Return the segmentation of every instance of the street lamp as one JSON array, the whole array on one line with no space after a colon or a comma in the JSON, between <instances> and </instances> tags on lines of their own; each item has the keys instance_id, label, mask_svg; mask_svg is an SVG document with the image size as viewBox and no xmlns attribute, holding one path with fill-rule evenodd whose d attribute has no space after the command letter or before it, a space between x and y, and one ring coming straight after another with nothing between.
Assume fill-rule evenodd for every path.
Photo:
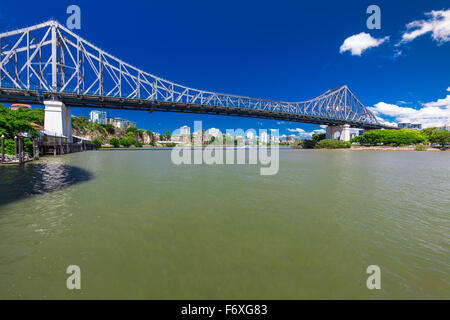
<instances>
[{"instance_id":1,"label":"street lamp","mask_svg":"<svg viewBox=\"0 0 450 320\"><path fill-rule=\"evenodd\" d=\"M4 161L4 140L5 136L3 134L1 137L1 163L5 162Z\"/></svg>"},{"instance_id":2,"label":"street lamp","mask_svg":"<svg viewBox=\"0 0 450 320\"><path fill-rule=\"evenodd\" d=\"M14 139L14 160L17 156L17 136L15 136Z\"/></svg>"}]
</instances>

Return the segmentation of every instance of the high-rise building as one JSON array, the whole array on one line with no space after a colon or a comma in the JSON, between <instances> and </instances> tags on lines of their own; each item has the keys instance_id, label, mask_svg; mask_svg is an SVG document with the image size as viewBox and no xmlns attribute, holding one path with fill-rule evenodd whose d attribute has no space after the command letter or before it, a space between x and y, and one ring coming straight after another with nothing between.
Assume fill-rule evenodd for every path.
<instances>
[{"instance_id":1,"label":"high-rise building","mask_svg":"<svg viewBox=\"0 0 450 320\"><path fill-rule=\"evenodd\" d=\"M246 134L246 138L249 140L254 140L255 138L255 132L251 130L248 130Z\"/></svg>"},{"instance_id":2,"label":"high-rise building","mask_svg":"<svg viewBox=\"0 0 450 320\"><path fill-rule=\"evenodd\" d=\"M422 124L418 124L404 123L398 123L398 128L401 129L410 129L421 130L422 128Z\"/></svg>"},{"instance_id":3,"label":"high-rise building","mask_svg":"<svg viewBox=\"0 0 450 320\"><path fill-rule=\"evenodd\" d=\"M215 128L212 128L207 131L208 136L217 138L218 137L221 135L221 131L219 129Z\"/></svg>"},{"instance_id":4,"label":"high-rise building","mask_svg":"<svg viewBox=\"0 0 450 320\"><path fill-rule=\"evenodd\" d=\"M441 130L446 130L450 131L450 123L447 124L439 128Z\"/></svg>"},{"instance_id":5,"label":"high-rise building","mask_svg":"<svg viewBox=\"0 0 450 320\"><path fill-rule=\"evenodd\" d=\"M115 119L108 118L108 119L107 123L110 124L119 129L123 129L124 130L128 128L129 127L136 127L136 123L125 119L117 118L113 118Z\"/></svg>"},{"instance_id":6,"label":"high-rise building","mask_svg":"<svg viewBox=\"0 0 450 320\"><path fill-rule=\"evenodd\" d=\"M262 144L263 143L267 144L269 142L269 138L267 132L265 132L265 131L261 133L260 136L259 140Z\"/></svg>"},{"instance_id":7,"label":"high-rise building","mask_svg":"<svg viewBox=\"0 0 450 320\"><path fill-rule=\"evenodd\" d=\"M190 135L190 127L186 126L184 126L180 128L180 135Z\"/></svg>"},{"instance_id":8,"label":"high-rise building","mask_svg":"<svg viewBox=\"0 0 450 320\"><path fill-rule=\"evenodd\" d=\"M90 113L90 121L95 123L102 124L107 124L107 120L106 113L105 111L93 110Z\"/></svg>"}]
</instances>

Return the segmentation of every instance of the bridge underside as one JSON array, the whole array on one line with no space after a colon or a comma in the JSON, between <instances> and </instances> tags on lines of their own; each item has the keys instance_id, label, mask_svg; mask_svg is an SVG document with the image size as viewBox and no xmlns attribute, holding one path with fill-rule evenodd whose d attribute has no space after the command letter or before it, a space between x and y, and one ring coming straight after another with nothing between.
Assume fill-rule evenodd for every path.
<instances>
[{"instance_id":1,"label":"bridge underside","mask_svg":"<svg viewBox=\"0 0 450 320\"><path fill-rule=\"evenodd\" d=\"M216 106L207 105L157 101L132 99L87 95L82 95L60 92L48 92L38 93L37 91L16 89L0 89L0 102L11 103L24 103L38 105L44 105L44 101L55 100L61 101L68 107L83 107L93 109L113 109L132 110L152 112L165 112L190 113L246 117L306 123L333 126L340 126L347 125L351 127L364 129L368 130L386 128L381 124L362 123L360 122L326 117L312 116L267 110Z\"/></svg>"}]
</instances>

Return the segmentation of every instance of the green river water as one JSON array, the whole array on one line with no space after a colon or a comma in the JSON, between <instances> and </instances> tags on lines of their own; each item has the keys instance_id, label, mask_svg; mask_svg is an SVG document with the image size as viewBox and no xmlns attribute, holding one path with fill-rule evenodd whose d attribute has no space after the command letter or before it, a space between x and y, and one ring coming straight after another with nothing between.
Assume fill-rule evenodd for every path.
<instances>
[{"instance_id":1,"label":"green river water","mask_svg":"<svg viewBox=\"0 0 450 320\"><path fill-rule=\"evenodd\" d=\"M401 152L280 150L280 170L275 176L261 176L257 165L173 165L170 159L170 151L95 151L45 158L22 167L0 166L0 299L304 299L450 299L450 152ZM66 269L70 264L81 267L81 290L66 289ZM381 269L381 290L367 290L368 265L378 265Z\"/></svg>"}]
</instances>

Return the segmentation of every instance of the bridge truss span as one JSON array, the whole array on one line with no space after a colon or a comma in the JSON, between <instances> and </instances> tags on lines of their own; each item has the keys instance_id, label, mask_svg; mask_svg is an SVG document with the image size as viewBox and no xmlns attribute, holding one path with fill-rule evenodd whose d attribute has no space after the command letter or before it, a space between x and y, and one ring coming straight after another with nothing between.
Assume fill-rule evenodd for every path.
<instances>
[{"instance_id":1,"label":"bridge truss span","mask_svg":"<svg viewBox=\"0 0 450 320\"><path fill-rule=\"evenodd\" d=\"M301 102L287 102L216 93L192 88L171 82L139 69L117 58L82 38L55 21L52 20L38 25L0 34L0 100L5 101L42 103L43 99L58 98L67 105L97 108L117 108L154 111L192 112L256 117L332 125L347 125L364 128L381 128L387 126L381 125L371 111L362 104L346 86L332 89L313 99Z\"/></svg>"}]
</instances>

